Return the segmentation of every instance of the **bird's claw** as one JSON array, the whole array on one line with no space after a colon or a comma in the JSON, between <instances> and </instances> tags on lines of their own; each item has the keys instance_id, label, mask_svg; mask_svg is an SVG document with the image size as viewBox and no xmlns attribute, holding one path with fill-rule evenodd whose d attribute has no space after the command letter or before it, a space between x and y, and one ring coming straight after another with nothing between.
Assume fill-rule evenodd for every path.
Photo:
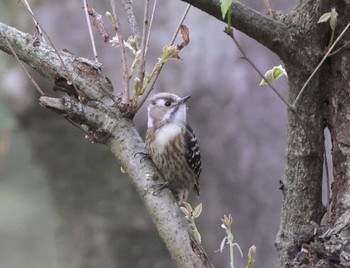
<instances>
[{"instance_id":1,"label":"bird's claw","mask_svg":"<svg viewBox=\"0 0 350 268\"><path fill-rule=\"evenodd\" d=\"M150 159L151 159L151 158L148 153L142 152L138 152L134 154L134 158L138 157L136 156L138 155L142 155L140 159L140 163L142 163L142 162L145 158Z\"/></svg>"},{"instance_id":2,"label":"bird's claw","mask_svg":"<svg viewBox=\"0 0 350 268\"><path fill-rule=\"evenodd\" d=\"M152 186L154 188L155 188L153 192L154 197L155 196L158 195L161 190L167 187L168 187L169 183L167 182L160 182L162 183L157 183Z\"/></svg>"}]
</instances>

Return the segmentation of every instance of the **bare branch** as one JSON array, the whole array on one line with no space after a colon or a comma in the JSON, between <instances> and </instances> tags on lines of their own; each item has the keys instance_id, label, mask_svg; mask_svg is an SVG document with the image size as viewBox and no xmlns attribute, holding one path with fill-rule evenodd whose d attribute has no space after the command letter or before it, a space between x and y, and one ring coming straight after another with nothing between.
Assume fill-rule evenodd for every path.
<instances>
[{"instance_id":1,"label":"bare branch","mask_svg":"<svg viewBox=\"0 0 350 268\"><path fill-rule=\"evenodd\" d=\"M43 36L41 27L40 26L36 19L32 10L30 6L30 5L27 0L21 0L22 3L26 8L31 15L32 18L42 38L44 43L46 43L45 37Z\"/></svg>"},{"instance_id":2,"label":"bare branch","mask_svg":"<svg viewBox=\"0 0 350 268\"><path fill-rule=\"evenodd\" d=\"M233 15L231 20L232 26L238 30L243 32L249 36L262 44L277 54L283 59L288 58L288 52L290 52L292 47L292 39L287 28L283 23L263 15L249 8L235 0L232 7ZM220 0L180 0L186 2L216 18L224 22L227 22L222 17L220 4Z\"/></svg>"},{"instance_id":3,"label":"bare branch","mask_svg":"<svg viewBox=\"0 0 350 268\"><path fill-rule=\"evenodd\" d=\"M139 70L139 74L138 76L140 80L140 84L142 88L145 74L146 56L146 51L147 39L149 32L149 14L148 16L149 10L149 0L145 0L144 11L143 27L141 43L141 58Z\"/></svg>"},{"instance_id":4,"label":"bare branch","mask_svg":"<svg viewBox=\"0 0 350 268\"><path fill-rule=\"evenodd\" d=\"M268 10L270 17L273 18L274 16L273 11L271 7L270 2L269 0L264 0L264 3L266 7Z\"/></svg>"},{"instance_id":5,"label":"bare branch","mask_svg":"<svg viewBox=\"0 0 350 268\"><path fill-rule=\"evenodd\" d=\"M285 100L281 94L278 91L265 77L257 67L250 59L247 55L244 50L238 42L234 36L233 31L232 29L226 29L225 31L231 38L237 47L240 51L244 59L249 63L262 79L264 79L269 86L278 97L286 106L289 109L293 112L295 113L295 109L289 104L287 100Z\"/></svg>"},{"instance_id":6,"label":"bare branch","mask_svg":"<svg viewBox=\"0 0 350 268\"><path fill-rule=\"evenodd\" d=\"M38 47L34 47L31 42L32 36L21 32L14 28L1 23L0 24L0 49L10 54L12 53L8 46L6 40L11 44L20 60L25 62L41 73L45 77L48 79L55 80L64 79L71 85L71 77L74 77L74 81L78 89L85 88L84 94L86 98L91 99L101 98L108 96L104 91L112 92L112 87L107 78L100 75L100 65L97 65L95 61L91 61L87 59L79 58L69 53L63 51L59 52L49 46L42 44ZM61 68L63 64L66 68ZM96 91L96 86L99 89Z\"/></svg>"},{"instance_id":7,"label":"bare branch","mask_svg":"<svg viewBox=\"0 0 350 268\"><path fill-rule=\"evenodd\" d=\"M129 104L130 95L129 90L129 84L130 78L127 61L125 53L124 38L120 30L120 26L118 17L117 16L116 9L115 0L110 0L113 16L114 22L114 26L116 33L116 35L118 39L120 44L119 47L122 65L123 73L123 79L124 93L122 97L122 103L125 105Z\"/></svg>"},{"instance_id":8,"label":"bare branch","mask_svg":"<svg viewBox=\"0 0 350 268\"><path fill-rule=\"evenodd\" d=\"M78 96L79 96L79 92L76 86L72 77L69 72L56 47L52 41L50 37L47 33L44 28L42 28L37 20L34 15L34 14L30 8L29 4L26 2L25 6L26 5L30 14L32 18L35 22L36 23L36 27L35 27L43 39L45 45L46 43L46 42L42 33L43 32L47 38L50 44L57 54L58 58L60 61L65 72L66 70L67 80L69 83L73 85L73 89L75 90L75 94ZM37 42L39 41L37 35L36 37L36 33L31 40L32 44L36 46L40 45L41 42Z\"/></svg>"},{"instance_id":9,"label":"bare branch","mask_svg":"<svg viewBox=\"0 0 350 268\"><path fill-rule=\"evenodd\" d=\"M336 45L348 29L350 26L350 21L345 28L343 30L338 37L334 42L327 52L323 57L319 64L317 66L304 84L302 88L298 94L294 102L293 101L293 106L295 107L304 91L309 83L320 68L324 62L330 54Z\"/></svg>"},{"instance_id":10,"label":"bare branch","mask_svg":"<svg viewBox=\"0 0 350 268\"><path fill-rule=\"evenodd\" d=\"M151 17L149 25L149 29L147 39L145 51L145 57L147 54L148 48L151 32L152 27L155 13L156 6L157 4L157 0L154 0L152 11Z\"/></svg>"},{"instance_id":11,"label":"bare branch","mask_svg":"<svg viewBox=\"0 0 350 268\"><path fill-rule=\"evenodd\" d=\"M151 85L150 86L149 90L147 90L143 96L143 98L139 101L137 109L137 111L140 109L150 94L153 90L156 82L162 69L164 64L162 64L159 69ZM192 5L188 5L182 17L174 34L171 42L170 45L171 46L173 45L180 30L181 26L186 18L191 6Z\"/></svg>"},{"instance_id":12,"label":"bare branch","mask_svg":"<svg viewBox=\"0 0 350 268\"><path fill-rule=\"evenodd\" d=\"M184 13L181 19L180 20L180 21L174 34L170 43L170 45L173 45L174 44L179 32L180 32L181 26L186 18L191 7L191 5L188 5L186 8Z\"/></svg>"},{"instance_id":13,"label":"bare branch","mask_svg":"<svg viewBox=\"0 0 350 268\"><path fill-rule=\"evenodd\" d=\"M20 65L22 69L26 75L31 81L34 86L41 95L44 96L45 94L42 90L29 73L26 69L23 63L21 62L12 46L8 41L5 35L5 41L9 48L12 54L16 59L17 61Z\"/></svg>"},{"instance_id":14,"label":"bare branch","mask_svg":"<svg viewBox=\"0 0 350 268\"><path fill-rule=\"evenodd\" d=\"M93 18L92 25L92 26L96 27L100 34L103 38L103 40L106 44L109 40L109 34L105 27L103 22L102 15L97 12L91 5L87 4L87 9L88 15L92 17Z\"/></svg>"},{"instance_id":15,"label":"bare branch","mask_svg":"<svg viewBox=\"0 0 350 268\"><path fill-rule=\"evenodd\" d=\"M89 32L90 39L93 51L93 54L96 61L98 61L98 57L96 47L94 38L90 21L88 11L88 5L86 0L83 0L84 10L85 15L88 28Z\"/></svg>"}]
</instances>

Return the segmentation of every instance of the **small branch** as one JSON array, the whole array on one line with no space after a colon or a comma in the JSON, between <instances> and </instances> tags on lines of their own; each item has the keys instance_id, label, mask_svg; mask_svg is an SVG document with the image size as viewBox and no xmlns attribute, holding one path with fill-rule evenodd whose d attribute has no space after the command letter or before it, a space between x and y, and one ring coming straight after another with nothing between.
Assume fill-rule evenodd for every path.
<instances>
[{"instance_id":1,"label":"small branch","mask_svg":"<svg viewBox=\"0 0 350 268\"><path fill-rule=\"evenodd\" d=\"M12 46L8 41L6 37L5 36L5 40L12 54L20 65L22 69L27 76L30 80L39 93L43 96L45 95L45 94L39 86L31 76L26 69L24 65L20 60L18 57L18 56Z\"/></svg>"},{"instance_id":2,"label":"small branch","mask_svg":"<svg viewBox=\"0 0 350 268\"><path fill-rule=\"evenodd\" d=\"M333 44L329 49L320 62L309 77L303 86L296 98L292 105L295 108L301 96L305 90L307 86L314 76L318 70L319 70L323 63L330 54L336 45L348 29L350 26L350 21L338 37Z\"/></svg>"},{"instance_id":3,"label":"small branch","mask_svg":"<svg viewBox=\"0 0 350 268\"><path fill-rule=\"evenodd\" d=\"M46 78L55 80L64 79L69 82L72 77L74 77L74 83L75 87L79 87L80 90L84 90L84 95L87 100L103 99L105 97L109 98L105 91L113 92L112 86L107 78L101 74L100 70L96 66L96 62L86 59L78 58L70 53L62 52L59 54L50 46L42 44L38 47L34 47L31 42L31 36L16 29L0 22L0 49L12 55L13 54L8 46L7 41L10 43L16 52L16 54L21 61L25 62L38 71ZM65 69L61 67L65 65Z\"/></svg>"},{"instance_id":4,"label":"small branch","mask_svg":"<svg viewBox=\"0 0 350 268\"><path fill-rule=\"evenodd\" d=\"M79 91L76 86L72 76L70 76L70 74L68 71L68 69L65 64L58 50L52 41L50 37L47 33L43 27L41 27L39 23L36 19L33 12L31 11L30 6L28 10L32 18L36 23L36 28L41 31L42 31L47 38L50 44L56 53L60 62L61 62L62 66L66 73L66 78L71 84L72 82L73 87L76 92L76 95L79 96ZM46 44L45 38L44 40L45 44ZM35 41L37 40L33 40L31 41ZM39 33L42 34L41 32ZM43 37L44 39L44 36Z\"/></svg>"},{"instance_id":5,"label":"small branch","mask_svg":"<svg viewBox=\"0 0 350 268\"><path fill-rule=\"evenodd\" d=\"M152 28L153 24L154 17L155 13L156 6L157 4L157 0L154 0L152 11L151 17L149 25L149 29L147 39L145 51L145 56L147 55L149 42Z\"/></svg>"},{"instance_id":6,"label":"small branch","mask_svg":"<svg viewBox=\"0 0 350 268\"><path fill-rule=\"evenodd\" d=\"M162 69L164 65L165 64L162 64L159 69L151 85L150 86L149 90L145 92L142 99L139 102L136 111L138 111L142 106L150 94L153 90L156 82ZM170 45L171 47L174 43L178 34L180 31L181 26L186 18L190 9L191 5L188 5L181 19L175 32L171 41Z\"/></svg>"},{"instance_id":7,"label":"small branch","mask_svg":"<svg viewBox=\"0 0 350 268\"><path fill-rule=\"evenodd\" d=\"M330 57L338 53L339 53L344 50L348 48L350 43L350 41L345 41L343 45L331 53L329 54L329 58Z\"/></svg>"},{"instance_id":8,"label":"small branch","mask_svg":"<svg viewBox=\"0 0 350 268\"><path fill-rule=\"evenodd\" d=\"M127 17L128 21L132 34L136 41L137 47L137 49L140 49L140 43L141 43L140 39L140 35L138 26L133 9L133 5L132 0L122 0L122 5Z\"/></svg>"},{"instance_id":9,"label":"small branch","mask_svg":"<svg viewBox=\"0 0 350 268\"><path fill-rule=\"evenodd\" d=\"M142 34L141 47L141 59L139 71L139 75L138 76L140 80L140 86L142 87L144 79L145 74L146 54L146 48L148 40L147 39L149 32L149 14L148 16L149 10L149 0L145 0L144 11L144 21Z\"/></svg>"},{"instance_id":10,"label":"small branch","mask_svg":"<svg viewBox=\"0 0 350 268\"><path fill-rule=\"evenodd\" d=\"M69 76L69 73L66 66L59 53L56 47L47 33L44 28L41 27L39 23L35 17L33 12L27 0L21 0L21 2L25 5L33 20L36 24L36 29L38 29L39 33L41 36L45 44L47 43L43 34L44 33L47 38L48 39L50 44L57 54L58 57L61 62L63 67L67 73L67 77L70 77L67 80L71 82L76 92L77 96L79 96L79 92L74 82L72 77Z\"/></svg>"},{"instance_id":11,"label":"small branch","mask_svg":"<svg viewBox=\"0 0 350 268\"><path fill-rule=\"evenodd\" d=\"M94 36L93 34L91 25L88 12L88 5L86 0L83 0L83 3L84 7L83 7L87 23L90 39L93 51L93 56L94 54L95 61L98 61L98 57L95 43Z\"/></svg>"},{"instance_id":12,"label":"small branch","mask_svg":"<svg viewBox=\"0 0 350 268\"><path fill-rule=\"evenodd\" d=\"M110 0L111 5L112 9L113 17L115 25L114 26L115 31L120 44L119 47L120 54L121 58L123 73L123 79L124 93L122 96L122 104L126 105L129 104L130 100L129 86L130 84L130 78L127 61L125 53L124 39L122 34L120 30L120 26L116 11L116 9L115 0Z\"/></svg>"},{"instance_id":13,"label":"small branch","mask_svg":"<svg viewBox=\"0 0 350 268\"><path fill-rule=\"evenodd\" d=\"M302 118L297 112L295 107L289 104L287 100L285 100L275 87L267 80L257 67L250 59L246 54L244 50L235 38L233 34L233 30L231 28L229 33L227 29L226 28L225 33L229 35L240 51L243 56L243 59L247 60L247 61L253 68L258 74L261 78L265 80L265 81L282 102L286 105L287 109L291 111L296 117L305 133L305 134L310 145L311 148L312 146L312 139L311 139L308 131L306 130L308 129L305 123Z\"/></svg>"},{"instance_id":14,"label":"small branch","mask_svg":"<svg viewBox=\"0 0 350 268\"><path fill-rule=\"evenodd\" d=\"M273 11L271 7L270 2L269 0L264 0L265 5L268 10L269 14L271 18L275 18L274 17Z\"/></svg>"},{"instance_id":15,"label":"small branch","mask_svg":"<svg viewBox=\"0 0 350 268\"><path fill-rule=\"evenodd\" d=\"M31 15L32 18L37 28L39 33L41 36L44 43L46 43L45 37L43 35L42 30L39 24L35 18L34 14L27 0L21 0L22 3L26 8Z\"/></svg>"},{"instance_id":16,"label":"small branch","mask_svg":"<svg viewBox=\"0 0 350 268\"><path fill-rule=\"evenodd\" d=\"M287 100L285 100L281 94L278 91L269 81L265 79L265 77L260 71L257 67L250 59L247 55L244 50L234 36L233 31L232 29L226 29L225 32L226 33L229 35L237 47L240 51L243 56L243 60L244 58L253 68L259 75L262 78L262 80L263 78L273 91L278 97L286 106L288 109L295 113L296 113L294 107L293 107L289 104Z\"/></svg>"},{"instance_id":17,"label":"small branch","mask_svg":"<svg viewBox=\"0 0 350 268\"><path fill-rule=\"evenodd\" d=\"M174 44L177 37L180 31L181 26L186 18L191 7L190 3L186 8L184 13L181 19L173 36L170 44L172 46Z\"/></svg>"},{"instance_id":18,"label":"small branch","mask_svg":"<svg viewBox=\"0 0 350 268\"><path fill-rule=\"evenodd\" d=\"M39 103L42 107L43 106L57 110L63 112L64 110L64 106L62 100L58 98L49 97L45 96L41 97L40 96Z\"/></svg>"}]
</instances>

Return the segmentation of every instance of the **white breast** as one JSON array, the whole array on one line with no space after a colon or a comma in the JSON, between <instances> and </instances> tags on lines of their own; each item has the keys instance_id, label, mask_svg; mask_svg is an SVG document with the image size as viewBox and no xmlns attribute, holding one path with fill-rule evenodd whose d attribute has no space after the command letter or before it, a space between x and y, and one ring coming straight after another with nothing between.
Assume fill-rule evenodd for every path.
<instances>
[{"instance_id":1,"label":"white breast","mask_svg":"<svg viewBox=\"0 0 350 268\"><path fill-rule=\"evenodd\" d=\"M181 127L176 124L167 124L156 131L155 136L154 144L159 152L160 153L162 153L164 151L165 147L168 143L169 142L174 139L177 135L181 133Z\"/></svg>"}]
</instances>

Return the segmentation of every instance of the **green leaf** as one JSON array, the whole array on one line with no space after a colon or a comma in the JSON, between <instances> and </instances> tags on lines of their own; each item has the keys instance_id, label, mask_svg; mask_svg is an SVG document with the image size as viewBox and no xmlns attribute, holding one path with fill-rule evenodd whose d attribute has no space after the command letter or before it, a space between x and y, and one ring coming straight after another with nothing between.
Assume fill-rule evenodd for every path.
<instances>
[{"instance_id":1,"label":"green leaf","mask_svg":"<svg viewBox=\"0 0 350 268\"><path fill-rule=\"evenodd\" d=\"M183 204L184 205L186 210L191 214L192 214L193 210L192 206L190 206L192 205L184 201Z\"/></svg>"},{"instance_id":2,"label":"green leaf","mask_svg":"<svg viewBox=\"0 0 350 268\"><path fill-rule=\"evenodd\" d=\"M180 207L181 211L184 213L187 218L191 217L190 216L190 214L188 210L184 207Z\"/></svg>"},{"instance_id":3,"label":"green leaf","mask_svg":"<svg viewBox=\"0 0 350 268\"><path fill-rule=\"evenodd\" d=\"M275 66L271 69L266 72L264 76L264 79L262 79L259 85L260 86L269 84L265 81L267 81L271 84L272 84L276 81L281 77L283 76L287 76L286 70L284 69L282 65L278 65L280 66Z\"/></svg>"},{"instance_id":4,"label":"green leaf","mask_svg":"<svg viewBox=\"0 0 350 268\"><path fill-rule=\"evenodd\" d=\"M326 12L328 13L324 13L319 19L317 23L321 23L326 22L331 18L332 12Z\"/></svg>"},{"instance_id":5,"label":"green leaf","mask_svg":"<svg viewBox=\"0 0 350 268\"><path fill-rule=\"evenodd\" d=\"M330 20L330 26L333 31L335 30L337 22L337 18L338 14L335 9L336 8L332 8L332 10Z\"/></svg>"},{"instance_id":6,"label":"green leaf","mask_svg":"<svg viewBox=\"0 0 350 268\"><path fill-rule=\"evenodd\" d=\"M324 13L319 19L317 23L321 23L326 22L329 20L330 26L333 31L334 31L337 23L337 19L338 13L337 13L335 8L333 8L332 7L331 12Z\"/></svg>"},{"instance_id":7,"label":"green leaf","mask_svg":"<svg viewBox=\"0 0 350 268\"><path fill-rule=\"evenodd\" d=\"M231 8L233 3L233 0L220 0L221 6L221 11L223 18L224 20L226 16L226 15Z\"/></svg>"},{"instance_id":8,"label":"green leaf","mask_svg":"<svg viewBox=\"0 0 350 268\"><path fill-rule=\"evenodd\" d=\"M200 203L195 209L193 213L193 218L195 219L199 217L201 215L202 211L202 203Z\"/></svg>"}]
</instances>

